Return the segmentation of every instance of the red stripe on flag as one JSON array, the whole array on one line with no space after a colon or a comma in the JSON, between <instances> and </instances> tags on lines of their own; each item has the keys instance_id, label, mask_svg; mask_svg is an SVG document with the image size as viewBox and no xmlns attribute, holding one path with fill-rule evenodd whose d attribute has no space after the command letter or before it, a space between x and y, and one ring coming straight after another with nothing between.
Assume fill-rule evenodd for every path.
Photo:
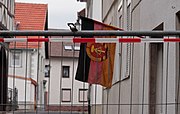
<instances>
[{"instance_id":1,"label":"red stripe on flag","mask_svg":"<svg viewBox=\"0 0 180 114\"><path fill-rule=\"evenodd\" d=\"M139 38L130 38L132 39L128 38L120 38L119 41L120 42L130 43L141 42L141 39Z\"/></svg>"},{"instance_id":2,"label":"red stripe on flag","mask_svg":"<svg viewBox=\"0 0 180 114\"><path fill-rule=\"evenodd\" d=\"M170 38L164 38L164 42L180 42L180 38L168 39Z\"/></svg>"},{"instance_id":3,"label":"red stripe on flag","mask_svg":"<svg viewBox=\"0 0 180 114\"><path fill-rule=\"evenodd\" d=\"M49 39L47 38L28 38L27 41L30 42L49 42Z\"/></svg>"},{"instance_id":4,"label":"red stripe on flag","mask_svg":"<svg viewBox=\"0 0 180 114\"><path fill-rule=\"evenodd\" d=\"M0 38L0 42L4 42L4 38Z\"/></svg>"},{"instance_id":5,"label":"red stripe on flag","mask_svg":"<svg viewBox=\"0 0 180 114\"><path fill-rule=\"evenodd\" d=\"M73 38L73 42L76 43L86 43L91 42L95 43L95 38Z\"/></svg>"}]
</instances>

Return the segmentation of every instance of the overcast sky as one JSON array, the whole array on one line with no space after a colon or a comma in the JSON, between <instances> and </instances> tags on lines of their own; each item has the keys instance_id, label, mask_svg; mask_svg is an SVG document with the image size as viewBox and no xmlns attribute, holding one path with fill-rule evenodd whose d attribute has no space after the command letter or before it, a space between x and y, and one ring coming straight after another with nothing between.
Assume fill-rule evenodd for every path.
<instances>
[{"instance_id":1,"label":"overcast sky","mask_svg":"<svg viewBox=\"0 0 180 114\"><path fill-rule=\"evenodd\" d=\"M48 4L48 9L49 15L48 13L49 19L49 28L53 28L66 29L68 28L67 23L70 22L75 22L77 18L77 12L82 10L85 6L85 3L77 2L77 0L16 0L16 2L37 3L43 3Z\"/></svg>"}]
</instances>

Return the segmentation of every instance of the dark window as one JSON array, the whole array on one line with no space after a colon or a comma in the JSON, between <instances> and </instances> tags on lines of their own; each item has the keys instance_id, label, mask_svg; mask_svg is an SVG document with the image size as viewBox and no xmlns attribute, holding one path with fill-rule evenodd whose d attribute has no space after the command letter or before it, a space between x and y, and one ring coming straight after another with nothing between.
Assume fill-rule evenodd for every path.
<instances>
[{"instance_id":1,"label":"dark window","mask_svg":"<svg viewBox=\"0 0 180 114\"><path fill-rule=\"evenodd\" d=\"M45 65L45 77L50 77L50 66L49 65Z\"/></svg>"},{"instance_id":2,"label":"dark window","mask_svg":"<svg viewBox=\"0 0 180 114\"><path fill-rule=\"evenodd\" d=\"M119 27L122 28L122 14L119 18Z\"/></svg>"},{"instance_id":3,"label":"dark window","mask_svg":"<svg viewBox=\"0 0 180 114\"><path fill-rule=\"evenodd\" d=\"M69 68L71 67L67 66L63 66L62 69L62 77L67 78L69 78Z\"/></svg>"},{"instance_id":4,"label":"dark window","mask_svg":"<svg viewBox=\"0 0 180 114\"><path fill-rule=\"evenodd\" d=\"M180 30L180 12L179 10L176 14L176 30Z\"/></svg>"}]
</instances>

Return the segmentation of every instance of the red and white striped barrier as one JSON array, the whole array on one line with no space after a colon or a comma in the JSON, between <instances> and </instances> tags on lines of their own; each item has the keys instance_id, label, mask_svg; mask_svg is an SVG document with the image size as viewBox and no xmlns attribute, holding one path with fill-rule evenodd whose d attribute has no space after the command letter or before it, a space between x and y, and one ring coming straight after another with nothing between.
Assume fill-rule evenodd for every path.
<instances>
[{"instance_id":1,"label":"red and white striped barrier","mask_svg":"<svg viewBox=\"0 0 180 114\"><path fill-rule=\"evenodd\" d=\"M180 38L0 38L0 42L64 42L81 43L86 43L90 42L95 43L118 43L116 42L123 43L133 43L148 42L152 42L156 43L161 42L180 42Z\"/></svg>"}]
</instances>

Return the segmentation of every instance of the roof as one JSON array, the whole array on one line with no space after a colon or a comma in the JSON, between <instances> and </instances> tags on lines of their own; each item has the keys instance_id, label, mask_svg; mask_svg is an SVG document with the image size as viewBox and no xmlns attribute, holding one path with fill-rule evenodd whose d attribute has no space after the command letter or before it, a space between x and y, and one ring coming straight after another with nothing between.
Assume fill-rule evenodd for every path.
<instances>
[{"instance_id":1,"label":"roof","mask_svg":"<svg viewBox=\"0 0 180 114\"><path fill-rule=\"evenodd\" d=\"M22 3L16 2L15 5L15 15L16 29L19 30L44 30L46 29L47 21L47 16L48 6L47 4L43 4L27 3ZM33 43L28 43L28 48L38 48L38 43L36 42L31 42ZM16 44L16 48L26 48L26 42L22 43L18 42ZM11 48L15 47L14 46L11 42L10 47ZM27 38L31 38L33 37L29 37ZM42 44L41 42L40 46L41 48L41 44Z\"/></svg>"},{"instance_id":2,"label":"roof","mask_svg":"<svg viewBox=\"0 0 180 114\"><path fill-rule=\"evenodd\" d=\"M15 3L15 18L16 24L18 21L20 25L19 25L18 29L21 30L44 30L46 21L47 11L48 7L47 4L41 4L25 3Z\"/></svg>"},{"instance_id":3,"label":"roof","mask_svg":"<svg viewBox=\"0 0 180 114\"><path fill-rule=\"evenodd\" d=\"M80 16L85 17L86 12L85 14L86 10L85 8L83 9L82 10L78 12L78 16Z\"/></svg>"},{"instance_id":4,"label":"roof","mask_svg":"<svg viewBox=\"0 0 180 114\"><path fill-rule=\"evenodd\" d=\"M87 0L76 0L82 2L87 2Z\"/></svg>"}]
</instances>

